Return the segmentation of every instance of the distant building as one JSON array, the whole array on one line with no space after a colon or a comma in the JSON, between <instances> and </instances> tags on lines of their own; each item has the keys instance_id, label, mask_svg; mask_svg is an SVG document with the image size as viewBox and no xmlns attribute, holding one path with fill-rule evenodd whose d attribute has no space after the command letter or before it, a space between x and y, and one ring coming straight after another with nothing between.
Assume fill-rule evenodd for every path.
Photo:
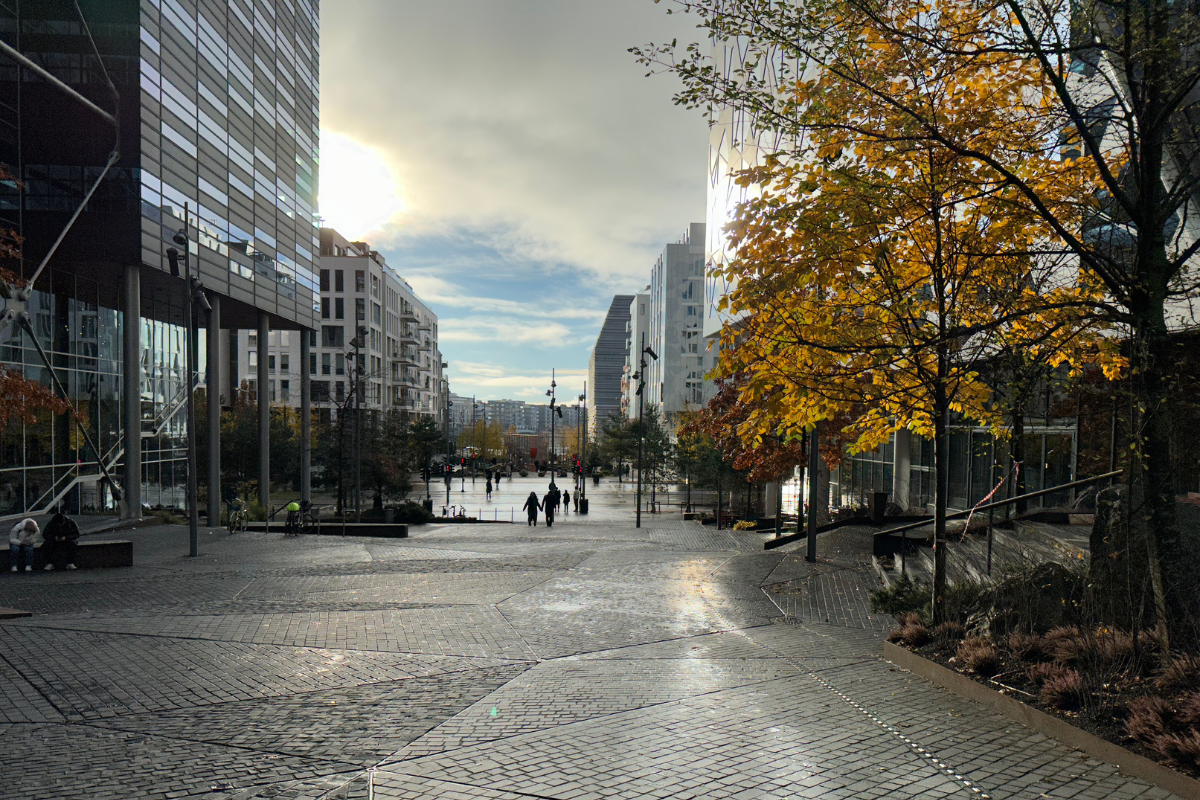
<instances>
[{"instance_id":1,"label":"distant building","mask_svg":"<svg viewBox=\"0 0 1200 800\"><path fill-rule=\"evenodd\" d=\"M514 429L516 433L529 435L551 431L550 408L548 404L532 404L514 400L499 400L485 401L451 395L451 437L471 426L472 422L484 422L489 425L497 424L505 434ZM561 417L555 418L554 427L561 430L578 426L581 414L577 407L563 404Z\"/></svg>"},{"instance_id":2,"label":"distant building","mask_svg":"<svg viewBox=\"0 0 1200 800\"><path fill-rule=\"evenodd\" d=\"M621 414L622 376L627 354L627 327L630 317L629 307L634 295L616 295L612 302L589 360L588 389L588 431L590 436L596 436L602 423L611 416Z\"/></svg>"},{"instance_id":3,"label":"distant building","mask_svg":"<svg viewBox=\"0 0 1200 800\"><path fill-rule=\"evenodd\" d=\"M645 403L657 408L670 426L681 411L703 407L715 395L715 383L705 377L715 364L716 352L708 353L703 338L705 259L705 223L693 223L678 242L667 245L651 271L650 302L647 324L647 342L657 355L658 359L648 359ZM630 351L632 361L636 369L638 346L635 341Z\"/></svg>"},{"instance_id":4,"label":"distant building","mask_svg":"<svg viewBox=\"0 0 1200 800\"><path fill-rule=\"evenodd\" d=\"M313 406L327 418L335 417L339 408L352 401L355 327L366 330L360 352L363 388L362 407L374 410L400 410L432 419L442 426L445 416L443 364L438 344L438 318L398 273L365 242L350 242L333 229L320 228L319 290L320 326L316 332L271 331L268 343L268 399L273 403L298 407L301 370L309 371ZM257 331L237 331L235 379L242 375L253 392L256 388ZM302 335L310 336L308 364L301 363L300 345Z\"/></svg>"},{"instance_id":5,"label":"distant building","mask_svg":"<svg viewBox=\"0 0 1200 800\"><path fill-rule=\"evenodd\" d=\"M626 360L622 375L622 387L621 411L623 418L636 419L638 415L638 398L636 394L638 382L633 376L638 371L638 356L640 352L643 332L647 335L646 343L650 344L648 326L650 302L650 286L646 286L646 291L636 294L630 304L630 318L627 324L626 351Z\"/></svg>"}]
</instances>

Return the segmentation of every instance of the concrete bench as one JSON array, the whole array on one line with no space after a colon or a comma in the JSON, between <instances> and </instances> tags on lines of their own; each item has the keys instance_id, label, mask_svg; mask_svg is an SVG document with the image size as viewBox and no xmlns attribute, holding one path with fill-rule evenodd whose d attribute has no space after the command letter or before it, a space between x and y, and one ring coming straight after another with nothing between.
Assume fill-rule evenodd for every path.
<instances>
[{"instance_id":1,"label":"concrete bench","mask_svg":"<svg viewBox=\"0 0 1200 800\"><path fill-rule=\"evenodd\" d=\"M88 541L80 540L78 546L75 563L79 569L100 568L129 567L133 566L133 542L125 540L105 541ZM33 566L35 570L42 570L45 564L42 547L34 548ZM9 550L4 548L0 562L0 569L6 573L11 567Z\"/></svg>"}]
</instances>

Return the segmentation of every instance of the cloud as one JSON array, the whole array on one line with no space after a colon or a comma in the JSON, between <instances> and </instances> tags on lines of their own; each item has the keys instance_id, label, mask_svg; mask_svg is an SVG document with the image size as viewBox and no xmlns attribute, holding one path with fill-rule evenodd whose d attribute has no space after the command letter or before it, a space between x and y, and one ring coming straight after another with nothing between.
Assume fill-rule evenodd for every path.
<instances>
[{"instance_id":1,"label":"cloud","mask_svg":"<svg viewBox=\"0 0 1200 800\"><path fill-rule=\"evenodd\" d=\"M339 0L324 6L322 40L322 127L368 146L387 159L404 190L407 211L376 234L378 247L402 248L415 238L442 235L467 225L505 256L518 261L573 264L614 285L645 272L666 241L676 239L689 222L703 220L707 131L700 115L671 105L672 78L645 78L626 48L653 40L694 37L693 21L685 15L669 16L651 0L528 0L523 3L468 0L397 4L392 0Z\"/></svg>"}]
</instances>

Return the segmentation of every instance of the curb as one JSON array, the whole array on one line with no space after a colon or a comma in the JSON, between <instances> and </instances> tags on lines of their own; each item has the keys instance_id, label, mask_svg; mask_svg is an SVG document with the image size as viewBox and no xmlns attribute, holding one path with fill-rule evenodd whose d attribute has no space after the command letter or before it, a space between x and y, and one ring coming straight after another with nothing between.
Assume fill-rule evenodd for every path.
<instances>
[{"instance_id":1,"label":"curb","mask_svg":"<svg viewBox=\"0 0 1200 800\"><path fill-rule=\"evenodd\" d=\"M883 657L895 665L951 692L983 705L1024 726L1102 761L1116 766L1125 774L1142 779L1188 800L1200 800L1200 782L1174 770L1082 730L1064 721L987 687L966 676L942 666L893 643L884 642Z\"/></svg>"}]
</instances>

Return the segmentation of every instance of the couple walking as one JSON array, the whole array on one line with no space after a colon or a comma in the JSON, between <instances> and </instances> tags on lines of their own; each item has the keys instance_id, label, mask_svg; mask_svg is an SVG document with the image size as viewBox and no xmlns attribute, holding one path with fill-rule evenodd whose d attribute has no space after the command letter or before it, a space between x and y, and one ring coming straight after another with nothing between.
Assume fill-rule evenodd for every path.
<instances>
[{"instance_id":1,"label":"couple walking","mask_svg":"<svg viewBox=\"0 0 1200 800\"><path fill-rule=\"evenodd\" d=\"M570 499L569 492L561 492L552 481L546 494L540 503L535 492L531 491L524 506L528 514L528 525L537 526L537 517L539 509L544 511L547 528L552 526L557 508L561 505L565 513L569 507Z\"/></svg>"}]
</instances>

